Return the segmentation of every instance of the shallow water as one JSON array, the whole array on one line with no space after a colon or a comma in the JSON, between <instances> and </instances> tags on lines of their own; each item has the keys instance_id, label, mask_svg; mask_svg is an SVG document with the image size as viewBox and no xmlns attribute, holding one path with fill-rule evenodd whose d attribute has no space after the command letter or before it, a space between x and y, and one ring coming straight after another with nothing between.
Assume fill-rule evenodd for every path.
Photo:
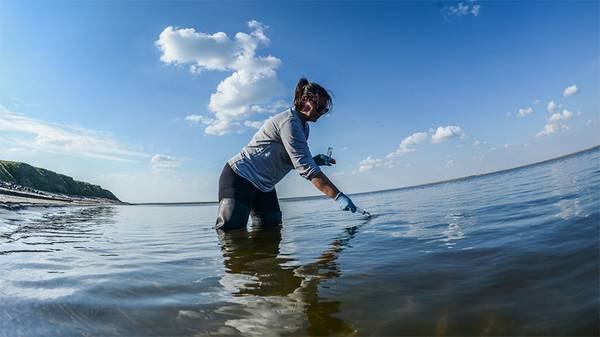
<instances>
[{"instance_id":1,"label":"shallow water","mask_svg":"<svg viewBox=\"0 0 600 337\"><path fill-rule=\"evenodd\" d=\"M600 149L590 151L543 164L445 184L354 196L354 202L377 215L370 219L336 210L336 203L323 199L281 202L285 221L282 229L218 235L213 229L217 206L134 206L38 209L0 212L0 336L108 336L243 335L247 336L300 335L599 335L600 276Z\"/></svg>"}]
</instances>

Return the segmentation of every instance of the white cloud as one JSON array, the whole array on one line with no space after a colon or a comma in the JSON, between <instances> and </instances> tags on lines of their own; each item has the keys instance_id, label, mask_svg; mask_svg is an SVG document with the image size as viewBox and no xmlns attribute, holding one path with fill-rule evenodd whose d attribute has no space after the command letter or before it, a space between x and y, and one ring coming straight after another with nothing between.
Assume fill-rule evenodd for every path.
<instances>
[{"instance_id":1,"label":"white cloud","mask_svg":"<svg viewBox=\"0 0 600 337\"><path fill-rule=\"evenodd\" d=\"M135 161L140 158L147 158L151 155L132 149L118 142L110 133L76 126L69 126L47 122L28 117L22 114L11 112L0 104L0 131L5 132L4 140L16 146L50 153L76 155L116 161Z\"/></svg>"},{"instance_id":2,"label":"white cloud","mask_svg":"<svg viewBox=\"0 0 600 337\"><path fill-rule=\"evenodd\" d=\"M373 158L369 155L367 158L359 162L359 166L358 173L369 171L376 168L383 167L390 168L394 167L394 163L392 160L386 159L386 160L379 158ZM357 173L355 170L354 173Z\"/></svg>"},{"instance_id":3,"label":"white cloud","mask_svg":"<svg viewBox=\"0 0 600 337\"><path fill-rule=\"evenodd\" d=\"M373 158L370 156L360 162L358 172L363 172L384 166L389 168L394 166L394 158L416 150L414 146L431 140L431 143L438 143L451 138L460 137L467 137L459 126L447 126L445 127L438 127L436 131L430 128L429 133L425 132L416 132L403 139L398 148L393 152L388 154L385 159Z\"/></svg>"},{"instance_id":4,"label":"white cloud","mask_svg":"<svg viewBox=\"0 0 600 337\"><path fill-rule=\"evenodd\" d=\"M448 161L445 166L446 168L453 167L455 165L454 160L453 161L452 159Z\"/></svg>"},{"instance_id":5,"label":"white cloud","mask_svg":"<svg viewBox=\"0 0 600 337\"><path fill-rule=\"evenodd\" d=\"M550 135L555 133L561 129L566 129L567 127L563 125L557 124L546 124L543 130L537 133L536 136L536 137L540 138L539 137Z\"/></svg>"},{"instance_id":6,"label":"white cloud","mask_svg":"<svg viewBox=\"0 0 600 337\"><path fill-rule=\"evenodd\" d=\"M380 167L384 164L382 159L375 158L371 158L371 156L368 156L368 157L360 162L359 163L359 172L364 172L369 171L375 168Z\"/></svg>"},{"instance_id":7,"label":"white cloud","mask_svg":"<svg viewBox=\"0 0 600 337\"><path fill-rule=\"evenodd\" d=\"M234 133L240 133L245 131L240 122L236 122L229 120L224 120L217 120L212 124L208 125L205 129L205 134L216 135L224 135Z\"/></svg>"},{"instance_id":8,"label":"white cloud","mask_svg":"<svg viewBox=\"0 0 600 337\"><path fill-rule=\"evenodd\" d=\"M548 113L549 112L554 113L558 107L558 106L554 101L550 101L547 106Z\"/></svg>"},{"instance_id":9,"label":"white cloud","mask_svg":"<svg viewBox=\"0 0 600 337\"><path fill-rule=\"evenodd\" d=\"M438 143L452 138L461 137L466 137L466 135L463 131L460 126L448 126L444 127L438 127L434 134L431 129L432 134L431 139L431 143Z\"/></svg>"},{"instance_id":10,"label":"white cloud","mask_svg":"<svg viewBox=\"0 0 600 337\"><path fill-rule=\"evenodd\" d=\"M202 115L197 115L193 114L185 117L185 120L192 123L197 123L207 125L214 123L214 119L212 119L206 116Z\"/></svg>"},{"instance_id":11,"label":"white cloud","mask_svg":"<svg viewBox=\"0 0 600 337\"><path fill-rule=\"evenodd\" d=\"M573 117L573 113L572 112L564 109L562 113L555 113L551 115L548 119L549 122L554 123L565 121Z\"/></svg>"},{"instance_id":12,"label":"white cloud","mask_svg":"<svg viewBox=\"0 0 600 337\"><path fill-rule=\"evenodd\" d=\"M536 99L535 101L534 99L533 105L536 105L542 102L541 101L540 99Z\"/></svg>"},{"instance_id":13,"label":"white cloud","mask_svg":"<svg viewBox=\"0 0 600 337\"><path fill-rule=\"evenodd\" d=\"M199 32L191 28L183 29L174 28L170 26L164 29L155 43L161 51L161 61L170 64L191 64L190 70L194 73L200 73L204 71L229 71L233 73L221 82L211 96L208 109L215 117L193 118L185 120L206 125L205 134L222 135L238 131L242 131L250 115L258 113L270 113L278 111L283 105L281 101L273 102L273 98L283 93L283 86L278 80L276 70L281 64L281 60L273 56L257 56L256 51L259 46L268 44L270 39L264 34L267 27L258 21L252 20L247 23L252 32L250 34L238 32L232 40L225 33L221 32L210 34Z\"/></svg>"},{"instance_id":14,"label":"white cloud","mask_svg":"<svg viewBox=\"0 0 600 337\"><path fill-rule=\"evenodd\" d=\"M260 129L262 126L268 119L267 120L257 121L245 121L244 124L247 128L248 127L256 129Z\"/></svg>"},{"instance_id":15,"label":"white cloud","mask_svg":"<svg viewBox=\"0 0 600 337\"><path fill-rule=\"evenodd\" d=\"M517 115L519 117L524 117L530 115L533 111L532 107L527 107L529 108L525 108L519 109L519 111Z\"/></svg>"},{"instance_id":16,"label":"white cloud","mask_svg":"<svg viewBox=\"0 0 600 337\"><path fill-rule=\"evenodd\" d=\"M469 2L460 2L455 6L451 6L445 7L443 11L445 15L452 17L460 17L471 16L478 17L480 10L480 5L474 1Z\"/></svg>"},{"instance_id":17,"label":"white cloud","mask_svg":"<svg viewBox=\"0 0 600 337\"><path fill-rule=\"evenodd\" d=\"M572 96L580 91L576 85L574 85L567 87L564 91L564 92L563 96L566 97Z\"/></svg>"},{"instance_id":18,"label":"white cloud","mask_svg":"<svg viewBox=\"0 0 600 337\"><path fill-rule=\"evenodd\" d=\"M240 47L235 41L230 40L226 34L222 32L218 32L212 35L198 32L191 28L185 29L174 29L171 25L162 31L156 43L157 47L162 51L161 60L166 63L184 64L193 62L195 71L210 70L226 70L231 67L236 58L236 54Z\"/></svg>"},{"instance_id":19,"label":"white cloud","mask_svg":"<svg viewBox=\"0 0 600 337\"><path fill-rule=\"evenodd\" d=\"M413 146L423 142L426 142L429 138L429 134L425 132L417 132L407 137L400 143L399 148L395 151L387 155L388 159L399 156L408 152L416 151Z\"/></svg>"},{"instance_id":20,"label":"white cloud","mask_svg":"<svg viewBox=\"0 0 600 337\"><path fill-rule=\"evenodd\" d=\"M551 135L561 130L566 130L570 127L565 123L575 115L572 112L565 109L562 113L555 113L546 119L548 123L544 126L544 129L536 134L536 137L540 138L539 137Z\"/></svg>"},{"instance_id":21,"label":"white cloud","mask_svg":"<svg viewBox=\"0 0 600 337\"><path fill-rule=\"evenodd\" d=\"M508 112L504 115L506 115L506 117L510 117L512 113L510 112Z\"/></svg>"},{"instance_id":22,"label":"white cloud","mask_svg":"<svg viewBox=\"0 0 600 337\"><path fill-rule=\"evenodd\" d=\"M177 158L166 155L160 154L155 154L151 159L152 170L155 172L159 172L169 170L173 170L179 168L181 165L181 161Z\"/></svg>"}]
</instances>

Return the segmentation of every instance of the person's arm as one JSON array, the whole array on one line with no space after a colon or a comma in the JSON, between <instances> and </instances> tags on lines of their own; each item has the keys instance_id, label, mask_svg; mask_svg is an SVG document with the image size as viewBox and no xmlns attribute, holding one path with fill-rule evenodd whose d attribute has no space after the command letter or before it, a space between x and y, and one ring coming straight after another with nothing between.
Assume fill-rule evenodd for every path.
<instances>
[{"instance_id":1,"label":"person's arm","mask_svg":"<svg viewBox=\"0 0 600 337\"><path fill-rule=\"evenodd\" d=\"M333 184L325 174L322 171L317 174L310 180L313 185L320 191L331 198L335 198L340 192L338 188Z\"/></svg>"},{"instance_id":2,"label":"person's arm","mask_svg":"<svg viewBox=\"0 0 600 337\"><path fill-rule=\"evenodd\" d=\"M280 125L280 134L283 145L287 152L294 167L299 173L303 177L311 181L315 187L325 194L338 202L340 209L355 212L357 208L345 194L340 192L334 184L328 179L315 162L311 155L302 126L298 120L289 119Z\"/></svg>"},{"instance_id":3,"label":"person's arm","mask_svg":"<svg viewBox=\"0 0 600 337\"><path fill-rule=\"evenodd\" d=\"M289 119L285 120L279 125L281 141L296 171L305 179L310 180L316 176L321 170L312 157L302 125L299 119Z\"/></svg>"},{"instance_id":4,"label":"person's arm","mask_svg":"<svg viewBox=\"0 0 600 337\"><path fill-rule=\"evenodd\" d=\"M328 178L323 172L320 172L310 179L311 183L319 190L326 195L338 202L340 209L347 211L356 212L357 208L353 203L351 199L339 190Z\"/></svg>"}]
</instances>

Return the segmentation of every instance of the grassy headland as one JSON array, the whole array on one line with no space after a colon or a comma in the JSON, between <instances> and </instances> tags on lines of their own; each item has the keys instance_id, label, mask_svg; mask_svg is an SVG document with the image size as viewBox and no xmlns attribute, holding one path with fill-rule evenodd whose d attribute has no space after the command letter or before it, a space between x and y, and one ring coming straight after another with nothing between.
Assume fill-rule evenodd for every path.
<instances>
[{"instance_id":1,"label":"grassy headland","mask_svg":"<svg viewBox=\"0 0 600 337\"><path fill-rule=\"evenodd\" d=\"M119 199L110 191L103 189L99 186L75 180L71 177L41 168L34 167L26 163L0 160L0 181L10 184L14 184L33 189L46 192L76 197L110 199L108 200L119 201Z\"/></svg>"}]
</instances>

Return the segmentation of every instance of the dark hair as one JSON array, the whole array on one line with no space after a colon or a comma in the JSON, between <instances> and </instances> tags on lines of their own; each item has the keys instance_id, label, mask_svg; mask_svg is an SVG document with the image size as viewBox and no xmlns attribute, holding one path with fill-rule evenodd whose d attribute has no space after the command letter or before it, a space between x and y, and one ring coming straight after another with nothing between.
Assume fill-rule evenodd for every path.
<instances>
[{"instance_id":1,"label":"dark hair","mask_svg":"<svg viewBox=\"0 0 600 337\"><path fill-rule=\"evenodd\" d=\"M329 93L323 87L318 84L313 82L309 82L306 78L302 77L298 82L295 89L294 106L298 112L302 107L302 99L304 98L320 100L326 100L326 106L330 111L332 106L332 99Z\"/></svg>"}]
</instances>

